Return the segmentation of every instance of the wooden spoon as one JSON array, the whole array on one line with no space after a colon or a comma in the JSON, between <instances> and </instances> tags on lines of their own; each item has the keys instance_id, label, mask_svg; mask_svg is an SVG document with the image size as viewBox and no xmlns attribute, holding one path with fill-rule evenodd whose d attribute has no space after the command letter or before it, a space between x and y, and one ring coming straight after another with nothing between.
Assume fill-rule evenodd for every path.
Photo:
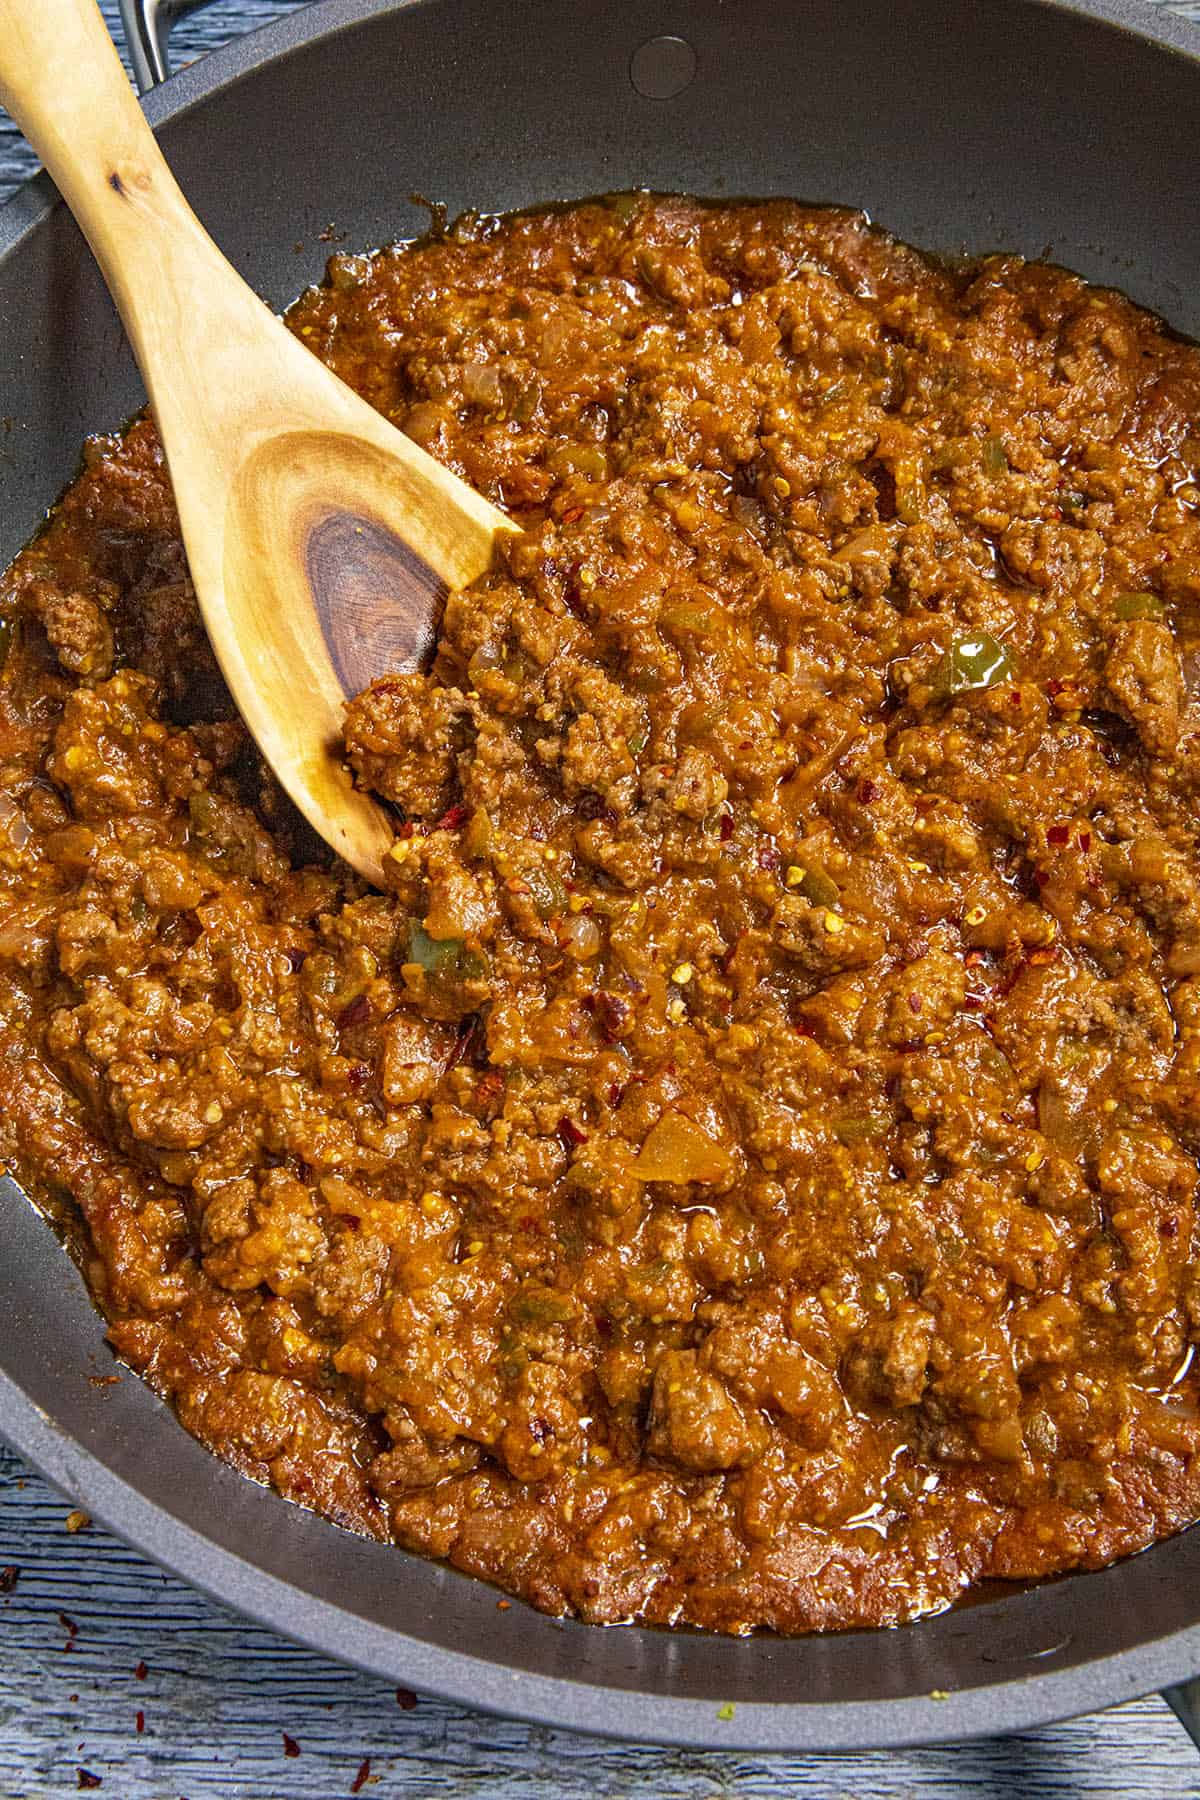
<instances>
[{"instance_id":1,"label":"wooden spoon","mask_svg":"<svg viewBox=\"0 0 1200 1800\"><path fill-rule=\"evenodd\" d=\"M375 883L394 834L383 811L355 788L339 749L345 702L379 674L418 667L431 648L445 593L468 584L491 565L497 538L517 530L513 523L378 415L306 350L228 264L197 220L174 180L136 101L94 0L0 0L0 99L32 143L88 239L116 303L144 378L167 457L196 595L224 677L250 731L293 801L339 854Z\"/></svg>"}]
</instances>

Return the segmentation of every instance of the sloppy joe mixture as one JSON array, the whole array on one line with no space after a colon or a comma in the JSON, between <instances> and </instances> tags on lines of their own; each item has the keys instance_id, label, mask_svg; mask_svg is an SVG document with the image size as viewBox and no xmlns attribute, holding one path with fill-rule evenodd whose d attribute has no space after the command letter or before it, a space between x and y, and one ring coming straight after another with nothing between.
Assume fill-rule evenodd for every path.
<instances>
[{"instance_id":1,"label":"sloppy joe mixture","mask_svg":"<svg viewBox=\"0 0 1200 1800\"><path fill-rule=\"evenodd\" d=\"M35 1195L79 1208L87 1276L116 1349L219 1457L345 1527L447 1560L552 1612L745 1632L891 1624L943 1607L972 1582L1105 1564L1200 1514L1195 1196L1200 1135L1200 355L1130 303L1055 269L1002 258L950 269L841 212L624 197L504 220L471 220L416 245L332 259L327 282L291 309L291 328L376 407L526 527L495 572L448 602L432 669L380 679L348 709L344 748L360 782L395 809L385 893L332 863L282 799L224 693L198 619L161 452L149 422L88 444L82 475L2 583L10 637L0 696L2 1153Z\"/></svg>"}]
</instances>

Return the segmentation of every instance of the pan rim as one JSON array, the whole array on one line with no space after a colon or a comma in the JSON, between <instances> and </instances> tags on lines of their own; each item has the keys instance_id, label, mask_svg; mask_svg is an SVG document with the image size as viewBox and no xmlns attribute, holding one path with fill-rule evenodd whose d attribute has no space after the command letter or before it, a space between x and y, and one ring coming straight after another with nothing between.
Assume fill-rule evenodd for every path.
<instances>
[{"instance_id":1,"label":"pan rim","mask_svg":"<svg viewBox=\"0 0 1200 1800\"><path fill-rule=\"evenodd\" d=\"M936 1744L1029 1729L1129 1699L1200 1671L1200 1621L1138 1645L1058 1670L1021 1675L940 1696L846 1700L739 1702L733 1718L718 1724L716 1702L514 1669L492 1658L440 1647L399 1628L379 1625L245 1560L146 1495L67 1433L6 1373L0 1369L0 1435L49 1480L81 1501L115 1535L223 1605L309 1648L375 1675L412 1682L429 1693L487 1712L604 1737L676 1747L754 1751L847 1751ZM315 0L314 4L240 38L183 71L146 98L146 112L155 126L175 120L265 65L349 31L371 18L432 0ZM1139 0L1013 0L1014 4L1083 17L1200 65L1200 30ZM38 174L0 209L0 258L13 250L60 203L49 178Z\"/></svg>"},{"instance_id":2,"label":"pan rim","mask_svg":"<svg viewBox=\"0 0 1200 1800\"><path fill-rule=\"evenodd\" d=\"M0 1435L27 1462L121 1541L239 1615L333 1660L486 1713L605 1738L667 1747L752 1752L848 1752L952 1743L1031 1730L1127 1701L1188 1678L1200 1665L1200 1623L1061 1670L1048 1670L948 1692L865 1700L738 1702L731 1717L716 1697L690 1698L518 1670L495 1659L438 1646L397 1627L376 1624L242 1558L146 1496L66 1432L0 1369ZM549 1630L562 1630L563 1622L530 1612L527 1617ZM294 1512L288 1502L264 1488L259 1494L271 1505ZM391 1546L388 1553L402 1561L425 1562ZM646 1628L624 1625L613 1629L638 1633ZM920 1631L920 1620L900 1631Z\"/></svg>"},{"instance_id":3,"label":"pan rim","mask_svg":"<svg viewBox=\"0 0 1200 1800\"><path fill-rule=\"evenodd\" d=\"M448 4L453 0L309 0L308 5L248 32L184 68L140 98L149 122L156 128L182 118L216 92L232 87L267 63L279 63L290 54L346 33L377 16L404 11L413 6ZM1200 64L1200 20L1191 22L1148 0L1008 0L1008 4L1088 20L1155 46L1193 64ZM61 202L50 178L39 170L0 206L0 258L5 256Z\"/></svg>"}]
</instances>

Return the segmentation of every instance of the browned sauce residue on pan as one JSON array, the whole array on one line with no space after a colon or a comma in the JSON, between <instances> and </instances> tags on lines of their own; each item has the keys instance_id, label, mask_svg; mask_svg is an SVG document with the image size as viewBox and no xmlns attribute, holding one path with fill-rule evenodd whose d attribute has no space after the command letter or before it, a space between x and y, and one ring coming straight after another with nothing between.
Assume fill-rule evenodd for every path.
<instances>
[{"instance_id":1,"label":"browned sauce residue on pan","mask_svg":"<svg viewBox=\"0 0 1200 1800\"><path fill-rule=\"evenodd\" d=\"M5 1073L0 1152L38 1193L72 1194L88 1226L87 1272L116 1348L220 1457L346 1526L444 1558L556 1613L787 1632L899 1621L946 1605L970 1582L1104 1564L1200 1514L1195 1193L1200 1135L1200 356L1122 298L1013 259L949 271L842 214L777 203L717 207L628 197L504 221L467 221L436 242L331 261L328 283L292 309L292 328L370 401L528 528L495 574L448 603L432 672L380 680L350 708L345 741L357 774L404 818L382 895L320 860L235 720L203 640L153 428L92 442L82 475L2 588L13 631L0 698L0 1005Z\"/></svg>"}]
</instances>

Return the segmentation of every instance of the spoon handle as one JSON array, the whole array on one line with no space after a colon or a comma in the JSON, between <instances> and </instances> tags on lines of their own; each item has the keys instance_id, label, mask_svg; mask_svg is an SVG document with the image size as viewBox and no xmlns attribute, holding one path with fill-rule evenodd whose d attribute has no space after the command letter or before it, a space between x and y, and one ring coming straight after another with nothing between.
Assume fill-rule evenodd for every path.
<instances>
[{"instance_id":1,"label":"spoon handle","mask_svg":"<svg viewBox=\"0 0 1200 1800\"><path fill-rule=\"evenodd\" d=\"M0 0L0 99L33 146L88 239L137 351L151 311L162 312L164 292L174 289L182 302L190 288L194 305L196 277L232 273L186 203L142 113L95 0Z\"/></svg>"},{"instance_id":2,"label":"spoon handle","mask_svg":"<svg viewBox=\"0 0 1200 1800\"><path fill-rule=\"evenodd\" d=\"M201 567L220 531L232 470L257 442L286 428L336 429L377 442L394 464L401 492L399 534L449 587L465 585L489 563L494 536L514 530L510 521L399 431L385 425L304 348L243 281L191 211L141 111L95 0L0 0L0 99L31 142L81 227L111 291L143 376L175 483L188 552L211 633L220 572L207 581Z\"/></svg>"}]
</instances>

